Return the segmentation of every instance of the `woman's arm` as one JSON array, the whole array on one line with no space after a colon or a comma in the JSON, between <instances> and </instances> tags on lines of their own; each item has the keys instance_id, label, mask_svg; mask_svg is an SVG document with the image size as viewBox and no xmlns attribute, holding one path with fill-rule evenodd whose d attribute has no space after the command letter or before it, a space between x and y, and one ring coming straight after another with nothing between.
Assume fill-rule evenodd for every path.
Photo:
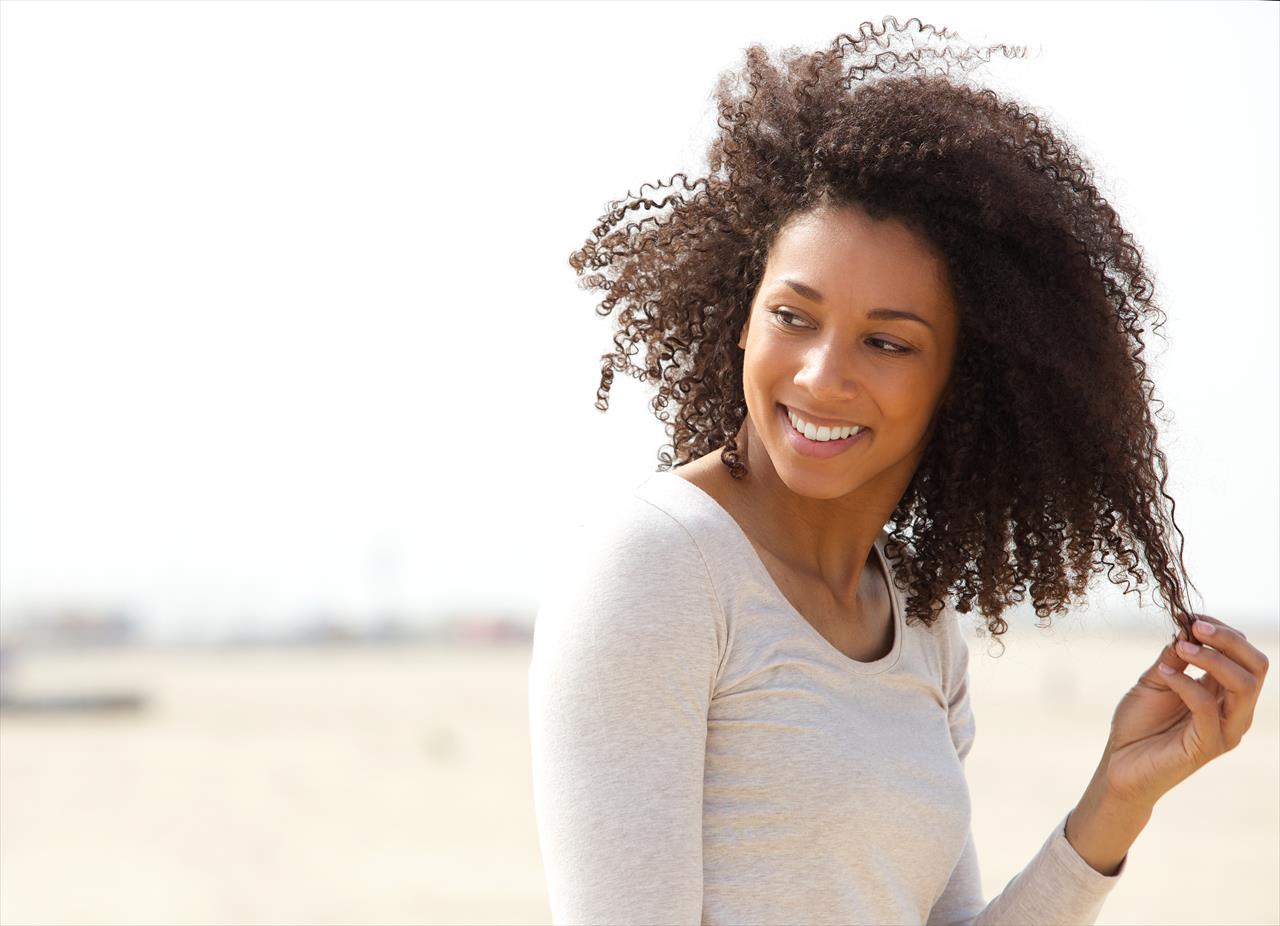
<instances>
[{"instance_id":1,"label":"woman's arm","mask_svg":"<svg viewBox=\"0 0 1280 926\"><path fill-rule=\"evenodd\" d=\"M1068 838L1090 865L1104 874L1118 864L1148 820L1157 801L1170 789L1216 757L1236 747L1250 727L1261 687L1269 667L1267 657L1249 642L1244 634L1216 619L1201 614L1193 627L1199 642L1186 652L1185 634L1180 631L1176 642L1166 646L1117 706L1104 753L1085 794L1068 818ZM1190 663L1206 670L1198 680L1183 673Z\"/></svg>"},{"instance_id":2,"label":"woman's arm","mask_svg":"<svg viewBox=\"0 0 1280 926\"><path fill-rule=\"evenodd\" d=\"M1065 834L1068 841L1085 862L1101 874L1111 876L1117 874L1131 846L1148 822L1152 812L1151 807L1127 801L1110 791L1106 782L1106 760L1104 756L1080 801L1067 817Z\"/></svg>"},{"instance_id":3,"label":"woman's arm","mask_svg":"<svg viewBox=\"0 0 1280 926\"><path fill-rule=\"evenodd\" d=\"M950 881L928 919L929 924L977 924L1063 922L1093 924L1108 892L1123 873L1129 848L1145 826L1159 797L1212 759L1235 747L1249 728L1260 689L1269 667L1267 658L1238 631L1213 618L1200 615L1213 632L1197 624L1200 649L1182 655L1170 644L1117 706L1103 756L1081 800L1055 830L1030 863L988 905L981 902L976 854L971 837ZM960 682L950 697L953 735L962 763L972 744L972 716L968 703L968 649L953 626L953 674ZM1189 663L1205 668L1205 676L1195 680L1182 672Z\"/></svg>"},{"instance_id":4,"label":"woman's arm","mask_svg":"<svg viewBox=\"0 0 1280 926\"><path fill-rule=\"evenodd\" d=\"M553 922L697 924L701 921L703 776L708 710L725 640L723 619L699 550L684 529L667 514L637 499L624 518L600 535L590 533L560 557L563 566L549 583L536 619L529 679L529 701L535 810Z\"/></svg>"}]
</instances>

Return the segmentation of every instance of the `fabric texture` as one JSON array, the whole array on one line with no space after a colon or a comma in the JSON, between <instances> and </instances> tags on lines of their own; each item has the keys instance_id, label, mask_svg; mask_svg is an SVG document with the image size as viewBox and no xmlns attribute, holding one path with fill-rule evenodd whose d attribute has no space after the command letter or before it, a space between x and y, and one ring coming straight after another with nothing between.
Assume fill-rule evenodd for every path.
<instances>
[{"instance_id":1,"label":"fabric texture","mask_svg":"<svg viewBox=\"0 0 1280 926\"><path fill-rule=\"evenodd\" d=\"M1065 813L1030 861L989 903L983 901L964 764L976 732L968 694L968 650L955 612L948 607L932 627L905 625L902 593L891 587L895 631L891 652L871 663L850 659L824 638L784 597L735 519L708 494L671 471L655 473L577 529L574 542L556 556L535 621L528 687L535 814L553 920L562 924L1092 924L1124 869L1108 877L1091 868L1065 840ZM874 546L888 575L883 531Z\"/></svg>"}]
</instances>

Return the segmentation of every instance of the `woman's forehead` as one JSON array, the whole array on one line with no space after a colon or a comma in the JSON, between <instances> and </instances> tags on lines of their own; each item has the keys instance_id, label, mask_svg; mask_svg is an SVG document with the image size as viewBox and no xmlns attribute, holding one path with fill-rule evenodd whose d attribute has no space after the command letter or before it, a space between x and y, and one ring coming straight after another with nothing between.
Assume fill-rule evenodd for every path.
<instances>
[{"instance_id":1,"label":"woman's forehead","mask_svg":"<svg viewBox=\"0 0 1280 926\"><path fill-rule=\"evenodd\" d=\"M903 224L893 220L872 220L858 214L824 214L800 217L782 230L771 247L762 283L769 288L796 292L817 303L860 304L869 300L879 304L922 308L940 313L953 306L952 294L946 278L945 265L931 247Z\"/></svg>"}]
</instances>

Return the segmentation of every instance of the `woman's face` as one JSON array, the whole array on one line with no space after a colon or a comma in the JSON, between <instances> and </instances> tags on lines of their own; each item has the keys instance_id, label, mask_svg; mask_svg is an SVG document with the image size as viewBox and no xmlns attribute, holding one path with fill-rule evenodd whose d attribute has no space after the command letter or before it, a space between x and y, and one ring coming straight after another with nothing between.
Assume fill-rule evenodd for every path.
<instances>
[{"instance_id":1,"label":"woman's face","mask_svg":"<svg viewBox=\"0 0 1280 926\"><path fill-rule=\"evenodd\" d=\"M932 420L952 371L958 328L958 316L942 262L922 239L895 220L874 221L856 207L821 209L795 218L780 232L772 248L739 344L744 350L744 392L755 443L763 448L781 480L793 491L812 498L836 498L864 489L904 492L927 446ZM808 441L794 431L787 410L816 425L861 425L866 429L851 439L830 443Z\"/></svg>"}]
</instances>

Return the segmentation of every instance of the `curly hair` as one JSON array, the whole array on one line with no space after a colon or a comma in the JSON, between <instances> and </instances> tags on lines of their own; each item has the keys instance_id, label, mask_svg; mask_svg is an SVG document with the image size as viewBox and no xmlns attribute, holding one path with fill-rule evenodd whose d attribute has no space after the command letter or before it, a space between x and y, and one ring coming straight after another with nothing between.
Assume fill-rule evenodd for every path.
<instances>
[{"instance_id":1,"label":"curly hair","mask_svg":"<svg viewBox=\"0 0 1280 926\"><path fill-rule=\"evenodd\" d=\"M708 175L691 183L683 172L611 203L586 243L569 257L583 288L604 291L597 315L618 311L613 352L605 354L595 407L605 412L615 370L659 388L650 405L673 443L659 451L660 472L716 450L735 480L746 475L737 440L747 412L738 335L749 314L772 243L789 218L825 205L856 205L874 219L896 218L932 244L944 260L960 314L955 366L927 448L890 521L887 551L899 564L893 582L908 593L907 620L933 624L950 594L960 614L977 607L996 641L1009 627L1000 614L1029 593L1041 626L1086 593L1089 575L1103 571L1128 594L1146 587L1140 557L1154 574L1160 603L1189 635L1188 579L1151 407L1155 392L1142 357L1146 325L1156 334L1165 321L1139 249L1093 184L1091 167L1043 115L952 75L989 61L991 51L1022 58L1023 47L956 45L957 34L911 19L903 27L891 16L812 53L787 48L778 66L759 43L746 48L745 75L724 71L715 90L719 131L707 148ZM901 42L914 22L927 44ZM630 361L645 346L643 367ZM628 223L629 212L654 212Z\"/></svg>"}]
</instances>

